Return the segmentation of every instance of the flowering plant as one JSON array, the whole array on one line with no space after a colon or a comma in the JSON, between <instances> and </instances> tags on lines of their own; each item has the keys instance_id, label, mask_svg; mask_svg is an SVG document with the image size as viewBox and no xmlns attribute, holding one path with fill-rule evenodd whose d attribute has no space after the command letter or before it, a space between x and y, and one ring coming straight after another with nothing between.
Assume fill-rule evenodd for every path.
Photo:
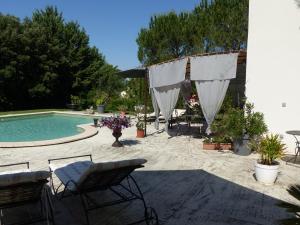
<instances>
[{"instance_id":1,"label":"flowering plant","mask_svg":"<svg viewBox=\"0 0 300 225\"><path fill-rule=\"evenodd\" d=\"M191 107L195 107L199 105L198 98L194 93L193 96L192 94L188 101L188 103Z\"/></svg>"},{"instance_id":2,"label":"flowering plant","mask_svg":"<svg viewBox=\"0 0 300 225\"><path fill-rule=\"evenodd\" d=\"M114 133L121 133L121 130L125 128L127 128L131 126L129 119L126 117L107 117L109 118L104 118L101 122L102 126L105 126L114 131L112 132Z\"/></svg>"}]
</instances>

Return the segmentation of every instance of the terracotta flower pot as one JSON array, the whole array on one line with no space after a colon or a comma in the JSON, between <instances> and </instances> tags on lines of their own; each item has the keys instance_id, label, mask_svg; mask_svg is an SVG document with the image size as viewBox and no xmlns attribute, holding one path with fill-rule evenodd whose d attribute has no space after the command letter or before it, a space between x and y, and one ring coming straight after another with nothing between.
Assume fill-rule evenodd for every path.
<instances>
[{"instance_id":1,"label":"terracotta flower pot","mask_svg":"<svg viewBox=\"0 0 300 225\"><path fill-rule=\"evenodd\" d=\"M231 150L232 148L232 144L230 143L203 143L203 149L206 150Z\"/></svg>"},{"instance_id":2,"label":"terracotta flower pot","mask_svg":"<svg viewBox=\"0 0 300 225\"><path fill-rule=\"evenodd\" d=\"M215 143L205 143L204 141L203 145L203 149L206 150L218 150L219 148L219 144Z\"/></svg>"},{"instance_id":3,"label":"terracotta flower pot","mask_svg":"<svg viewBox=\"0 0 300 225\"><path fill-rule=\"evenodd\" d=\"M232 148L232 144L230 143L220 143L219 146L220 150L231 150Z\"/></svg>"},{"instance_id":4,"label":"terracotta flower pot","mask_svg":"<svg viewBox=\"0 0 300 225\"><path fill-rule=\"evenodd\" d=\"M141 130L137 129L137 133L136 137L139 138L144 138L145 137L144 130Z\"/></svg>"}]
</instances>

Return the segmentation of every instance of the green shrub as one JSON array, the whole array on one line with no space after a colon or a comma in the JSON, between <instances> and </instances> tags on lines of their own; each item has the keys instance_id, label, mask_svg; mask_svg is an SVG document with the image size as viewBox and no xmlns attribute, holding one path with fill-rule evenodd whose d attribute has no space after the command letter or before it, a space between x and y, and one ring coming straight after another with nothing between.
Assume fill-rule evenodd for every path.
<instances>
[{"instance_id":1,"label":"green shrub","mask_svg":"<svg viewBox=\"0 0 300 225\"><path fill-rule=\"evenodd\" d=\"M102 92L98 92L94 98L95 104L96 106L101 105L105 105L107 102L109 98L109 96L106 92L100 91Z\"/></svg>"},{"instance_id":2,"label":"green shrub","mask_svg":"<svg viewBox=\"0 0 300 225\"><path fill-rule=\"evenodd\" d=\"M257 112L253 112L254 106L254 105L250 103L246 103L245 108L245 127L244 129L246 134L248 134L250 138L254 138L256 136L260 136L266 132L267 132L267 126L264 121L264 117L263 113Z\"/></svg>"},{"instance_id":3,"label":"green shrub","mask_svg":"<svg viewBox=\"0 0 300 225\"><path fill-rule=\"evenodd\" d=\"M277 135L270 134L272 135L267 135L260 140L257 150L261 157L260 159L260 163L266 165L271 165L275 163L275 159L281 158L284 154L285 146L286 145L282 143L280 138L279 135L275 134Z\"/></svg>"},{"instance_id":4,"label":"green shrub","mask_svg":"<svg viewBox=\"0 0 300 225\"><path fill-rule=\"evenodd\" d=\"M110 112L118 112L120 108L120 106L126 106L127 108L126 112L133 112L134 110L134 106L137 104L135 100L133 99L124 99L117 97L113 98L107 103L106 110Z\"/></svg>"},{"instance_id":5,"label":"green shrub","mask_svg":"<svg viewBox=\"0 0 300 225\"><path fill-rule=\"evenodd\" d=\"M253 139L262 135L267 131L267 127L265 123L263 114L259 112L253 112L254 105L250 103L246 103L244 109L238 108L229 107L224 113L219 115L212 125L212 130L216 136L222 136L226 138L230 138L232 140L242 138L245 134L249 135L249 139Z\"/></svg>"},{"instance_id":6,"label":"green shrub","mask_svg":"<svg viewBox=\"0 0 300 225\"><path fill-rule=\"evenodd\" d=\"M123 112L127 112L128 108L128 106L126 105L119 105L118 108L119 111Z\"/></svg>"}]
</instances>

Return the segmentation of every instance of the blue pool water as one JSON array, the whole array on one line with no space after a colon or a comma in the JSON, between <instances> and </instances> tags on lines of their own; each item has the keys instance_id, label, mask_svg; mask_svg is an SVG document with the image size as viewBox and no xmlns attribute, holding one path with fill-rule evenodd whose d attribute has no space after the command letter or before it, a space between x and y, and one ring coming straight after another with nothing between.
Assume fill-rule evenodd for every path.
<instances>
[{"instance_id":1,"label":"blue pool water","mask_svg":"<svg viewBox=\"0 0 300 225\"><path fill-rule=\"evenodd\" d=\"M10 142L33 141L48 140L71 136L83 132L83 130L76 125L91 123L93 123L93 117L87 117L82 116L64 115L52 113L48 114L31 115L12 117L4 118L0 118L0 142Z\"/></svg>"}]
</instances>

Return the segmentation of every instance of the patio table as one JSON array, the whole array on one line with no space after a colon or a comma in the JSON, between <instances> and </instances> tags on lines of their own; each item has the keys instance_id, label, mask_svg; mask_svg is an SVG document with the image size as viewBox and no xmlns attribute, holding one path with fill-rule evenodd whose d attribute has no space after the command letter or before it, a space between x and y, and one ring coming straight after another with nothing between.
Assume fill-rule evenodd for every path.
<instances>
[{"instance_id":1,"label":"patio table","mask_svg":"<svg viewBox=\"0 0 300 225\"><path fill-rule=\"evenodd\" d=\"M295 152L294 163L296 162L297 158L300 153L300 143L297 137L298 136L300 136L300 130L289 130L291 131L286 131L287 134L293 135L296 141L295 144L296 142ZM293 158L287 161L287 162L291 161Z\"/></svg>"}]
</instances>

